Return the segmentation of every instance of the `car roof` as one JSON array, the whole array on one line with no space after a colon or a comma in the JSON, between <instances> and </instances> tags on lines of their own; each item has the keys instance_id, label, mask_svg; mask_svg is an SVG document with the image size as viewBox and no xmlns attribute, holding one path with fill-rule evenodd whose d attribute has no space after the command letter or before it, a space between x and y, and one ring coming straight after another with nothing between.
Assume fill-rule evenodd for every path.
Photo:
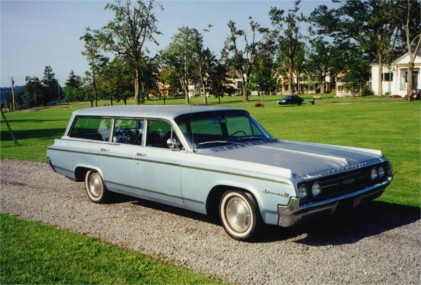
<instances>
[{"instance_id":1,"label":"car roof","mask_svg":"<svg viewBox=\"0 0 421 285\"><path fill-rule=\"evenodd\" d=\"M156 118L173 119L181 115L193 113L204 112L233 110L240 110L240 109L224 107L204 106L180 105L132 105L130 106L109 106L103 107L85 108L79 109L73 112L73 116L102 116L125 117L147 117Z\"/></svg>"}]
</instances>

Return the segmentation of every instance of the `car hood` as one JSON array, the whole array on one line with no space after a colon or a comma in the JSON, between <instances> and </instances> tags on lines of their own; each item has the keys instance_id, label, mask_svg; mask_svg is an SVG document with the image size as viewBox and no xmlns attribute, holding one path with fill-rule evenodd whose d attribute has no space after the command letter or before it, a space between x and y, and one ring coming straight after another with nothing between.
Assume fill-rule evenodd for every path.
<instances>
[{"instance_id":1,"label":"car hood","mask_svg":"<svg viewBox=\"0 0 421 285\"><path fill-rule=\"evenodd\" d=\"M337 173L366 166L384 161L381 151L365 149L338 146L277 140L276 142L230 145L229 146L198 150L199 153L232 160L255 163L278 167L291 170L292 174L300 176L306 179L323 175Z\"/></svg>"}]
</instances>

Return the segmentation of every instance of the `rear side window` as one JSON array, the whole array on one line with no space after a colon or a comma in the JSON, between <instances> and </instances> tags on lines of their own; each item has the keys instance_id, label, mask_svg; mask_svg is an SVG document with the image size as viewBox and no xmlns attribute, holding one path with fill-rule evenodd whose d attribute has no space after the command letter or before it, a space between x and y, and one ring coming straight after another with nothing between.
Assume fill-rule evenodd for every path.
<instances>
[{"instance_id":1,"label":"rear side window","mask_svg":"<svg viewBox=\"0 0 421 285\"><path fill-rule=\"evenodd\" d=\"M112 141L118 143L140 145L142 144L143 128L143 119L115 119L114 126L113 136Z\"/></svg>"},{"instance_id":2,"label":"rear side window","mask_svg":"<svg viewBox=\"0 0 421 285\"><path fill-rule=\"evenodd\" d=\"M77 117L69 134L69 137L88 139L92 140L101 141L108 141L110 132L111 122L111 118L91 117Z\"/></svg>"}]
</instances>

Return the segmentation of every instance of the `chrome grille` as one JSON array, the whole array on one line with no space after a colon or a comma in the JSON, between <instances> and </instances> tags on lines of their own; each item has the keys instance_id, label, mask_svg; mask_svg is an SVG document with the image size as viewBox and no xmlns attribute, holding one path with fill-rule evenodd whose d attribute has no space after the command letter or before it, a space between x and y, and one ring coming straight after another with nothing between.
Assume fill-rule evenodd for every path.
<instances>
[{"instance_id":1,"label":"chrome grille","mask_svg":"<svg viewBox=\"0 0 421 285\"><path fill-rule=\"evenodd\" d=\"M321 195L316 197L312 197L310 192L309 196L301 200L301 203L305 203L310 202L333 198L338 196L357 191L384 181L389 177L392 176L392 171L388 163L383 163L376 166L370 166L347 172L338 174L336 174L314 180L302 182L297 186L299 187L303 184L307 185L307 189L311 189L312 184L316 182L320 184L322 190ZM373 167L380 167L380 165L384 167L385 171L385 175L383 178L372 181L370 178L370 172Z\"/></svg>"}]
</instances>

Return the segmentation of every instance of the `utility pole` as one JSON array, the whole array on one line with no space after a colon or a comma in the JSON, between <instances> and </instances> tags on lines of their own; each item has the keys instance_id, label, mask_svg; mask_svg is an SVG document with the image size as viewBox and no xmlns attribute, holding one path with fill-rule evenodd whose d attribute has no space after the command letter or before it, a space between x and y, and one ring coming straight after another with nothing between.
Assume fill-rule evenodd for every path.
<instances>
[{"instance_id":1,"label":"utility pole","mask_svg":"<svg viewBox=\"0 0 421 285\"><path fill-rule=\"evenodd\" d=\"M61 92L60 85L57 79L57 84L58 98L58 102L60 102Z\"/></svg>"},{"instance_id":2,"label":"utility pole","mask_svg":"<svg viewBox=\"0 0 421 285\"><path fill-rule=\"evenodd\" d=\"M12 110L15 111L15 102L14 87L14 77L11 77L12 91Z\"/></svg>"},{"instance_id":3,"label":"utility pole","mask_svg":"<svg viewBox=\"0 0 421 285\"><path fill-rule=\"evenodd\" d=\"M18 146L18 142L14 135L12 130L4 114L2 109L0 107L0 111L3 118L5 122L11 136L16 146L17 144Z\"/></svg>"}]
</instances>

